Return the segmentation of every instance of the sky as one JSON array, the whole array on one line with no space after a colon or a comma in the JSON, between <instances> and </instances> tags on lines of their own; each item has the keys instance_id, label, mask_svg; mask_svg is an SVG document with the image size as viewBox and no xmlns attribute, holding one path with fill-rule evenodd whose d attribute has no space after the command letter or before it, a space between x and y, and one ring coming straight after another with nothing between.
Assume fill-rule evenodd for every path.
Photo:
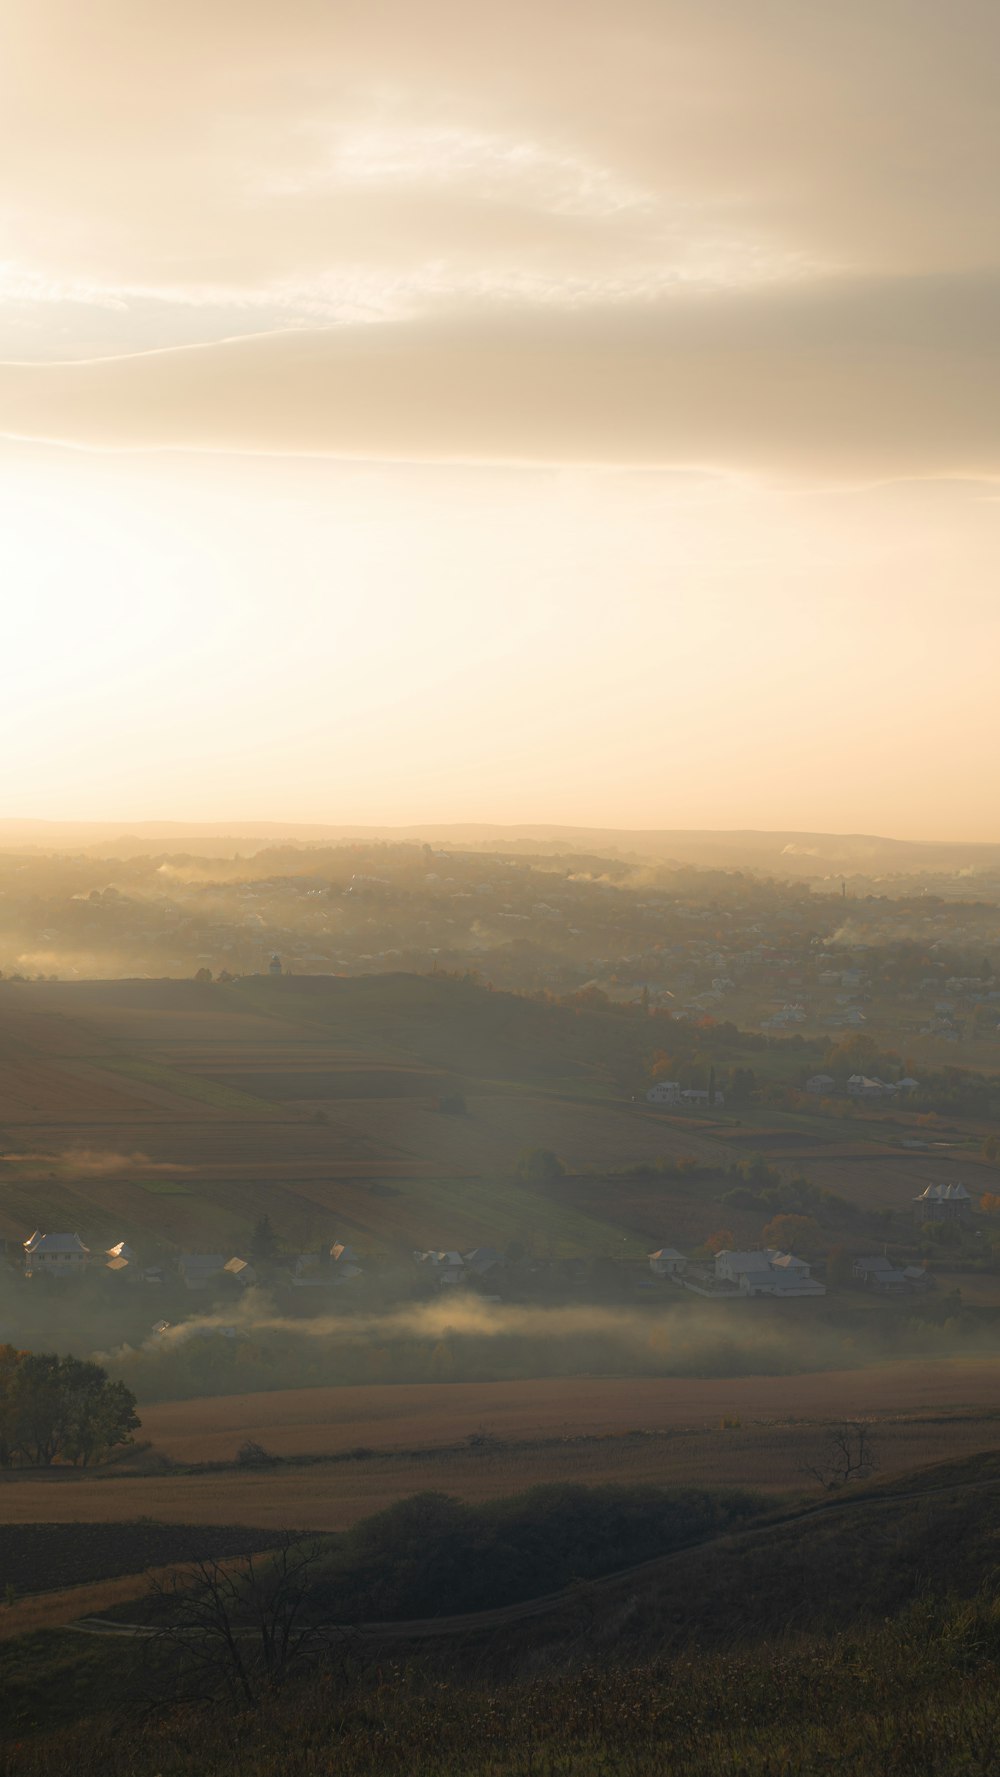
<instances>
[{"instance_id":1,"label":"sky","mask_svg":"<svg viewBox=\"0 0 1000 1777\"><path fill-rule=\"evenodd\" d=\"M7 0L0 18L0 579L7 661L0 710L0 815L76 820L479 821L885 832L900 837L999 839L1000 758L994 709L1000 626L1000 115L995 100L1000 14L989 0L515 0L170 0Z\"/></svg>"}]
</instances>

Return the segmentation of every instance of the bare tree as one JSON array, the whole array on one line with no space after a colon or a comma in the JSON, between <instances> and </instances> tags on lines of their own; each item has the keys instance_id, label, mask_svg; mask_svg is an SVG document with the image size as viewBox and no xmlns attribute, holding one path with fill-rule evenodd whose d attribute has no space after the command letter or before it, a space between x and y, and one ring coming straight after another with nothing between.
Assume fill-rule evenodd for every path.
<instances>
[{"instance_id":1,"label":"bare tree","mask_svg":"<svg viewBox=\"0 0 1000 1777\"><path fill-rule=\"evenodd\" d=\"M816 1481L827 1490L835 1490L855 1480L865 1480L876 1472L879 1465L874 1436L869 1425L860 1421L847 1421L831 1432L822 1456L818 1462L804 1465L802 1472Z\"/></svg>"},{"instance_id":2,"label":"bare tree","mask_svg":"<svg viewBox=\"0 0 1000 1777\"><path fill-rule=\"evenodd\" d=\"M353 1632L317 1620L313 1610L313 1581L322 1550L318 1544L286 1531L271 1550L232 1561L205 1560L196 1563L184 1573L152 1581L152 1623L148 1641L163 1657L149 1661L149 1669L165 1684L171 1701L209 1701L224 1696L247 1708L304 1668L347 1658Z\"/></svg>"}]
</instances>

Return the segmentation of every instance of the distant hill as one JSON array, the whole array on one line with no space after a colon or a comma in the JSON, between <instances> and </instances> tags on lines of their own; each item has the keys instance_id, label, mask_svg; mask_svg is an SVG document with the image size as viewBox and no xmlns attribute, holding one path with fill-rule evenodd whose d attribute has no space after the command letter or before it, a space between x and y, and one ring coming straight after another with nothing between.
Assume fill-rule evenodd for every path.
<instances>
[{"instance_id":1,"label":"distant hill","mask_svg":"<svg viewBox=\"0 0 1000 1777\"><path fill-rule=\"evenodd\" d=\"M406 826L285 822L70 822L0 819L0 850L87 851L100 855L123 856L166 853L215 856L250 855L275 844L327 845L352 841L419 842L462 849L512 850L548 854L587 852L598 855L717 868L737 868L774 875L801 877L862 874L1000 872L1000 843L893 839L879 835L814 833L791 830L622 829L531 823L442 823L431 820Z\"/></svg>"}]
</instances>

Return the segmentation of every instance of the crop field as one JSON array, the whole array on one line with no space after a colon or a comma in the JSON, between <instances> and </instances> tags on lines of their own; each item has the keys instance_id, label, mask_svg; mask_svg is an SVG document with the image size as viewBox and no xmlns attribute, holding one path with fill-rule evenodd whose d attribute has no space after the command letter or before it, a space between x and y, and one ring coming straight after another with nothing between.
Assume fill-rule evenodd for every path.
<instances>
[{"instance_id":1,"label":"crop field","mask_svg":"<svg viewBox=\"0 0 1000 1777\"><path fill-rule=\"evenodd\" d=\"M991 1358L879 1364L863 1369L783 1377L529 1380L514 1382L387 1385L370 1388L334 1387L215 1397L149 1406L143 1413L143 1435L171 1456L186 1462L228 1458L245 1438L254 1438L276 1452L342 1452L362 1446L383 1450L454 1444L483 1428L504 1441L563 1436L613 1436L633 1430L674 1430L717 1426L723 1417L770 1422L913 1414L918 1411L1000 1412L997 1365Z\"/></svg>"},{"instance_id":2,"label":"crop field","mask_svg":"<svg viewBox=\"0 0 1000 1777\"><path fill-rule=\"evenodd\" d=\"M895 1129L845 1129L816 1118L750 1117L745 1124L678 1117L626 1097L588 1055L579 1022L533 1004L432 977L250 979L223 988L182 980L0 984L0 1236L19 1242L37 1225L77 1228L89 1243L149 1237L168 1246L239 1245L263 1213L293 1247L344 1236L388 1255L420 1246L523 1243L559 1254L635 1253L663 1243L695 1246L720 1225L747 1243L759 1237L759 1215L721 1208L726 1171L743 1153L760 1152L789 1175L798 1170L865 1207L905 1209L927 1182L961 1178L973 1161L960 1147L903 1153ZM515 1159L536 1146L559 1154L571 1175L543 1193L515 1184ZM628 1167L688 1155L706 1169L698 1180L624 1178ZM437 1100L460 1090L465 1113L442 1113Z\"/></svg>"},{"instance_id":3,"label":"crop field","mask_svg":"<svg viewBox=\"0 0 1000 1777\"><path fill-rule=\"evenodd\" d=\"M310 1420L294 1399L266 1413L259 1396L241 1407L203 1400L155 1410L157 1414L190 1411L190 1429L162 1430L161 1448L212 1451L223 1468L101 1477L65 1473L4 1480L4 1511L6 1523L118 1523L128 1516L150 1516L160 1525L248 1526L257 1530L341 1530L409 1494L437 1491L477 1502L553 1482L674 1486L749 1486L771 1493L817 1495L817 1484L804 1470L823 1455L829 1427L850 1412L872 1422L881 1478L891 1478L933 1463L1000 1449L1000 1420L994 1405L900 1404L918 1393L917 1374L893 1385L874 1369L850 1384L841 1376L811 1395L790 1385L790 1400L781 1400L773 1384L711 1384L710 1399L691 1393L677 1403L677 1384L524 1384L528 1408L504 1407L485 1387L458 1412L439 1403L366 1421L359 1405L352 1420ZM233 1463L237 1447L251 1435L285 1458L264 1470L243 1470ZM951 1391L969 1398L990 1393L986 1377L959 1378L958 1366ZM364 1403L408 1392L384 1389L364 1392ZM944 1378L932 1377L931 1396L948 1392ZM325 1446L328 1454L316 1461L296 1460ZM667 1396L663 1403L650 1399L650 1389ZM320 1398L340 1391L315 1390Z\"/></svg>"},{"instance_id":4,"label":"crop field","mask_svg":"<svg viewBox=\"0 0 1000 1777\"><path fill-rule=\"evenodd\" d=\"M469 1114L449 1117L436 1110L437 1097L456 1086L455 1073L405 1047L451 1049L472 1067L474 1061L440 1013L428 1026L378 982L303 982L275 997L272 983L240 983L241 994L184 981L4 984L0 1002L0 1235L19 1241L37 1225L77 1227L89 1242L154 1235L168 1244L239 1243L262 1213L293 1243L346 1235L388 1252L420 1245L534 1240L559 1253L631 1249L631 1234L595 1203L558 1205L513 1183L514 1158L527 1146L554 1147L574 1166L620 1165L699 1145L639 1106L577 1102L510 1080L510 1070L535 1066L506 1028L493 1033L480 1058L507 1066L507 1080L461 1074ZM338 1011L341 985L352 1004Z\"/></svg>"},{"instance_id":5,"label":"crop field","mask_svg":"<svg viewBox=\"0 0 1000 1777\"><path fill-rule=\"evenodd\" d=\"M243 1527L214 1527L208 1535L205 1526L154 1522L141 1518L133 1521L91 1523L84 1532L76 1524L4 1522L0 1527L0 1590L11 1586L17 1595L54 1590L179 1562L251 1553L268 1545L269 1535Z\"/></svg>"}]
</instances>

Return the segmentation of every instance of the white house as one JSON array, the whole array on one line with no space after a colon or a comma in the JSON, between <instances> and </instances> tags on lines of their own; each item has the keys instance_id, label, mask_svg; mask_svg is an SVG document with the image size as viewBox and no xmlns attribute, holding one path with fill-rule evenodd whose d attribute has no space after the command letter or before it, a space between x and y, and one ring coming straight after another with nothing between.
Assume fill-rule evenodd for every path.
<instances>
[{"instance_id":1,"label":"white house","mask_svg":"<svg viewBox=\"0 0 1000 1777\"><path fill-rule=\"evenodd\" d=\"M482 1275L492 1269L503 1266L503 1255L495 1248L484 1246L471 1250L463 1255L466 1270L478 1275Z\"/></svg>"},{"instance_id":2,"label":"white house","mask_svg":"<svg viewBox=\"0 0 1000 1777\"><path fill-rule=\"evenodd\" d=\"M778 1297L807 1296L818 1297L826 1294L825 1286L811 1276L809 1264L791 1254L780 1253L775 1248L752 1252L724 1251L715 1257L716 1278L738 1286L741 1293L748 1296L773 1296Z\"/></svg>"},{"instance_id":3,"label":"white house","mask_svg":"<svg viewBox=\"0 0 1000 1777\"><path fill-rule=\"evenodd\" d=\"M660 1105L678 1106L681 1102L681 1087L679 1082L659 1080L646 1093L647 1102Z\"/></svg>"},{"instance_id":4,"label":"white house","mask_svg":"<svg viewBox=\"0 0 1000 1777\"><path fill-rule=\"evenodd\" d=\"M857 1258L852 1265L852 1274L856 1280L871 1288L887 1290L902 1289L908 1285L904 1271L897 1267L884 1254Z\"/></svg>"},{"instance_id":5,"label":"white house","mask_svg":"<svg viewBox=\"0 0 1000 1777\"><path fill-rule=\"evenodd\" d=\"M817 1096L830 1096L835 1090L836 1083L834 1077L824 1073L812 1075L805 1083L805 1089L807 1093Z\"/></svg>"},{"instance_id":6,"label":"white house","mask_svg":"<svg viewBox=\"0 0 1000 1777\"><path fill-rule=\"evenodd\" d=\"M858 1074L854 1074L848 1078L846 1090L849 1096L865 1099L877 1099L885 1096L890 1089L879 1079Z\"/></svg>"},{"instance_id":7,"label":"white house","mask_svg":"<svg viewBox=\"0 0 1000 1777\"><path fill-rule=\"evenodd\" d=\"M962 1220L971 1213L972 1201L970 1194L962 1183L943 1185L928 1185L922 1194L914 1198L914 1212L919 1221Z\"/></svg>"},{"instance_id":8,"label":"white house","mask_svg":"<svg viewBox=\"0 0 1000 1777\"><path fill-rule=\"evenodd\" d=\"M207 1288L212 1280L221 1274L226 1262L223 1254L185 1254L178 1260L178 1270L182 1281L189 1290L202 1290Z\"/></svg>"},{"instance_id":9,"label":"white house","mask_svg":"<svg viewBox=\"0 0 1000 1777\"><path fill-rule=\"evenodd\" d=\"M708 1089L684 1088L680 1094L680 1102L682 1106L689 1108L721 1108L724 1104L724 1095L721 1090L716 1089L713 1096Z\"/></svg>"},{"instance_id":10,"label":"white house","mask_svg":"<svg viewBox=\"0 0 1000 1777\"><path fill-rule=\"evenodd\" d=\"M677 1249L667 1248L658 1250L648 1255L650 1266L655 1275L676 1280L684 1272L688 1261Z\"/></svg>"},{"instance_id":11,"label":"white house","mask_svg":"<svg viewBox=\"0 0 1000 1777\"><path fill-rule=\"evenodd\" d=\"M23 1244L26 1275L46 1275L65 1277L82 1274L90 1258L90 1251L82 1242L77 1233L42 1234L37 1229Z\"/></svg>"}]
</instances>

